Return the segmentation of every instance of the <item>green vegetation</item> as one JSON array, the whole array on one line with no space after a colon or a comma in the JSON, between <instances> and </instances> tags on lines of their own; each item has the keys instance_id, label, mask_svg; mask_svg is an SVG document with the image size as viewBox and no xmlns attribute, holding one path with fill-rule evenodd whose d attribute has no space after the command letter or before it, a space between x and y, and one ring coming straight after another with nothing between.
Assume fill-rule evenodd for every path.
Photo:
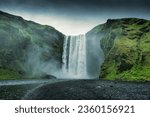
<instances>
[{"instance_id":1,"label":"green vegetation","mask_svg":"<svg viewBox=\"0 0 150 117\"><path fill-rule=\"evenodd\" d=\"M35 57L39 57L39 58L42 62L46 62L50 60L51 59L56 59L61 67L61 59L62 55L63 41L64 35L52 27L51 26L43 25L38 24L31 21L27 21L20 17L8 14L0 11L0 79L16 79L23 78L20 76L27 74L28 71L33 72L34 72L33 68L34 64L29 66L27 69L24 65L28 59L35 59ZM40 53L39 56L36 56L35 53ZM34 49L34 53L30 53L32 49L32 52ZM29 54L33 56L29 58Z\"/></svg>"},{"instance_id":2,"label":"green vegetation","mask_svg":"<svg viewBox=\"0 0 150 117\"><path fill-rule=\"evenodd\" d=\"M8 70L2 69L0 69L0 80L4 80L9 79L9 80L18 79L22 79L24 77L22 76L18 73L15 71Z\"/></svg>"},{"instance_id":3,"label":"green vegetation","mask_svg":"<svg viewBox=\"0 0 150 117\"><path fill-rule=\"evenodd\" d=\"M105 24L97 26L90 32L94 32L95 34L99 34L103 35L101 39L101 46L104 52L105 57L105 61L101 67L101 73L100 78L104 79L113 80L137 81L150 81L150 21L142 19L132 18L127 18L123 19L113 19L115 20L109 19Z\"/></svg>"}]
</instances>

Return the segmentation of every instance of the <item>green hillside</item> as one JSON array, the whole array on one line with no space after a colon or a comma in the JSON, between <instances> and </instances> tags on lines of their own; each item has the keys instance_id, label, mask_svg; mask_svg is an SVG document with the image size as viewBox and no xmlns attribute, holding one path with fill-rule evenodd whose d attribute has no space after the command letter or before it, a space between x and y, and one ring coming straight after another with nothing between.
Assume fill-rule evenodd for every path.
<instances>
[{"instance_id":1,"label":"green hillside","mask_svg":"<svg viewBox=\"0 0 150 117\"><path fill-rule=\"evenodd\" d=\"M37 76L40 74L34 73L34 64L33 62L33 66L29 60L33 60L37 59L41 62L47 62L52 59L55 59L58 63L58 67L61 66L61 58L62 54L63 42L64 35L52 27L46 25L42 25L35 23L31 21L27 21L20 17L8 14L0 11L0 79L17 79L28 74L28 76ZM33 54L31 58L29 58L29 54ZM28 61L28 67L23 65L27 63ZM40 73L43 74L45 73Z\"/></svg>"},{"instance_id":2,"label":"green hillside","mask_svg":"<svg viewBox=\"0 0 150 117\"><path fill-rule=\"evenodd\" d=\"M100 78L105 79L112 80L116 80L137 81L150 81L150 21L142 19L132 18L125 18L123 19L113 19L115 20L110 19L104 24L98 26L91 30L95 35L103 35L101 39L101 46L104 52L105 57L105 61L101 67L101 73Z\"/></svg>"}]
</instances>

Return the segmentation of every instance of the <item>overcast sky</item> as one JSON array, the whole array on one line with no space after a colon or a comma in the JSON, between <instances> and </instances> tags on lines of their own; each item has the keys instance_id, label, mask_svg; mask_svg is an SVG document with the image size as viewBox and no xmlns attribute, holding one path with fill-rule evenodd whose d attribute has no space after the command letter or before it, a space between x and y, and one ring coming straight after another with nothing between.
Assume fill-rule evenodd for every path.
<instances>
[{"instance_id":1,"label":"overcast sky","mask_svg":"<svg viewBox=\"0 0 150 117\"><path fill-rule=\"evenodd\" d=\"M107 19L112 18L110 19L117 18L134 17L148 19L150 19L150 0L0 0L0 10L13 14L21 16L25 19L30 20L37 22L41 24L45 24L50 25L54 27L65 34L72 35L85 33L92 28L97 25L106 22Z\"/></svg>"}]
</instances>

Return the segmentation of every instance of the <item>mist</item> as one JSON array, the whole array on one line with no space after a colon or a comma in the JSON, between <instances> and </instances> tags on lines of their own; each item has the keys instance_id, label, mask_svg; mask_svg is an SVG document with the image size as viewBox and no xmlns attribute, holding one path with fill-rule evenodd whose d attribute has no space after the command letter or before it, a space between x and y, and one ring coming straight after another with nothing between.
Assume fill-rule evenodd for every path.
<instances>
[{"instance_id":1,"label":"mist","mask_svg":"<svg viewBox=\"0 0 150 117\"><path fill-rule=\"evenodd\" d=\"M94 32L90 31L86 33L86 37L87 49L87 70L89 77L94 78L98 78L100 75L101 65L103 64L104 60L104 53L101 47L100 39L101 40L103 36L103 33L98 34L94 34L92 33Z\"/></svg>"},{"instance_id":2,"label":"mist","mask_svg":"<svg viewBox=\"0 0 150 117\"><path fill-rule=\"evenodd\" d=\"M27 77L29 77L38 78L43 77L47 75L51 75L54 76L59 77L61 72L60 63L56 60L54 59L44 60L43 55L44 53L48 53L48 52L50 48L44 48L37 46L39 45L33 44L35 45L30 45L27 51L26 55L25 60L21 65L22 70L24 71Z\"/></svg>"}]
</instances>

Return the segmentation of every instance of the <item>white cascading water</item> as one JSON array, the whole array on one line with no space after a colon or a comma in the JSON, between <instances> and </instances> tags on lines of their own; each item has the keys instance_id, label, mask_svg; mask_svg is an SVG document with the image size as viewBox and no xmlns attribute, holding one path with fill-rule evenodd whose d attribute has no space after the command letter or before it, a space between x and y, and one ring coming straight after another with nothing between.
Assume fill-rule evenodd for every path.
<instances>
[{"instance_id":1,"label":"white cascading water","mask_svg":"<svg viewBox=\"0 0 150 117\"><path fill-rule=\"evenodd\" d=\"M63 53L62 61L63 61L62 69L63 71L64 77L69 78L79 78L77 79L81 78L82 79L87 78L87 72L86 55L86 36L84 35L79 35L77 36L66 36L64 40Z\"/></svg>"}]
</instances>

